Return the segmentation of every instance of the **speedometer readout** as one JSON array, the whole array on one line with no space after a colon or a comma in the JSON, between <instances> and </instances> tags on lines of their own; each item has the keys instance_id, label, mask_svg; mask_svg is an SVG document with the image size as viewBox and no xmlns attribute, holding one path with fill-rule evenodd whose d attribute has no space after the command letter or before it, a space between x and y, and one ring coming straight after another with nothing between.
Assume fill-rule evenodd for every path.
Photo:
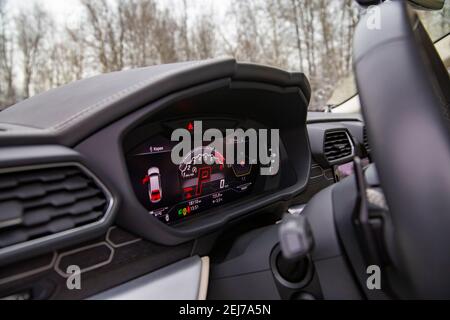
<instances>
[{"instance_id":1,"label":"speedometer readout","mask_svg":"<svg viewBox=\"0 0 450 320\"><path fill-rule=\"evenodd\" d=\"M255 181L258 170L257 166L242 162L238 164L227 165L222 153L209 146L195 148L185 157L180 165L173 164L171 160L171 151L174 144L161 136L156 136L135 149L128 157L134 188L140 201L148 209L150 214L168 224L178 222L203 211L234 201L250 193Z\"/></svg>"}]
</instances>

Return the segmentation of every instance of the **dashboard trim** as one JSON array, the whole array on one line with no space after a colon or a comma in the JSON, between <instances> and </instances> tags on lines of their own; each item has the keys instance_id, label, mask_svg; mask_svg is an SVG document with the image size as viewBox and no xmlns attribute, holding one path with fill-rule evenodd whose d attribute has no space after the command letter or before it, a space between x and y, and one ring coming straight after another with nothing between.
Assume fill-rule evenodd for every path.
<instances>
[{"instance_id":1,"label":"dashboard trim","mask_svg":"<svg viewBox=\"0 0 450 320\"><path fill-rule=\"evenodd\" d=\"M201 294L202 274L205 270L204 262L198 255L185 259L133 280L90 297L86 300L165 300L176 299L197 300Z\"/></svg>"}]
</instances>

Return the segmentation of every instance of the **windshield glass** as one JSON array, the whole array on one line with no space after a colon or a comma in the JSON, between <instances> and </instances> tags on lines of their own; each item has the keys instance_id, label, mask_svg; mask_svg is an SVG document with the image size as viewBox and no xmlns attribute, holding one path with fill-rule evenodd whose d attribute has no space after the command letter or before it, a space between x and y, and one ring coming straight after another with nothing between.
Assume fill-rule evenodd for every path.
<instances>
[{"instance_id":1,"label":"windshield glass","mask_svg":"<svg viewBox=\"0 0 450 320\"><path fill-rule=\"evenodd\" d=\"M450 58L450 48L449 41L439 41L450 32L450 3L448 0L445 4L443 9L439 11L427 11L421 10L417 11L420 18L432 41L437 43L436 47L441 57L446 63ZM348 76L339 79L331 95L326 104L326 105L331 107L338 106L357 95L357 89L353 73L351 71ZM359 100L355 103L359 104Z\"/></svg>"},{"instance_id":2,"label":"windshield glass","mask_svg":"<svg viewBox=\"0 0 450 320\"><path fill-rule=\"evenodd\" d=\"M427 30L433 42L437 41L450 32L450 2L446 1L443 9L439 11L417 11L420 18L424 26Z\"/></svg>"},{"instance_id":3,"label":"windshield glass","mask_svg":"<svg viewBox=\"0 0 450 320\"><path fill-rule=\"evenodd\" d=\"M352 41L355 28L362 11L353 0L317 0L313 1L293 0L158 0L34 0L25 1L0 0L0 110L17 102L55 87L80 79L103 73L158 64L212 58L222 56L232 56L239 60L267 64L287 69L303 71L310 80L313 91L310 110L323 111L328 104L338 105L356 94L352 72ZM449 0L444 10L437 12L420 12L421 17L434 40L449 31Z\"/></svg>"}]
</instances>

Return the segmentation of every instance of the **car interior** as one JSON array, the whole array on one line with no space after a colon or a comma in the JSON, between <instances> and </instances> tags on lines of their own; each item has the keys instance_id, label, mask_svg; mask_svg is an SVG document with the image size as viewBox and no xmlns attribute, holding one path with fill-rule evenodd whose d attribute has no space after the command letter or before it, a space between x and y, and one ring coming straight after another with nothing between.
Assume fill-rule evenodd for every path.
<instances>
[{"instance_id":1,"label":"car interior","mask_svg":"<svg viewBox=\"0 0 450 320\"><path fill-rule=\"evenodd\" d=\"M367 27L369 16L362 16L355 32L353 62L361 113L308 112L312 88L306 74L225 58L159 65L103 74L56 88L23 101L0 112L0 298L25 300L66 299L113 300L374 300L450 298L450 254L446 248L450 240L450 171L445 169L450 162L450 74L413 8L441 1L358 1L362 6L377 5L383 24L383 33ZM278 155L269 144L258 146L280 163L276 175L260 175L266 164L244 161L235 165L216 161L206 166L196 166L194 159L198 154L220 160L224 156L205 145L196 148L178 165L169 158L175 145L172 132L180 127L192 133L200 120L204 129L280 130ZM82 289L73 291L66 285L73 265L80 267ZM375 268L381 272L381 283L370 286L370 276Z\"/></svg>"}]
</instances>

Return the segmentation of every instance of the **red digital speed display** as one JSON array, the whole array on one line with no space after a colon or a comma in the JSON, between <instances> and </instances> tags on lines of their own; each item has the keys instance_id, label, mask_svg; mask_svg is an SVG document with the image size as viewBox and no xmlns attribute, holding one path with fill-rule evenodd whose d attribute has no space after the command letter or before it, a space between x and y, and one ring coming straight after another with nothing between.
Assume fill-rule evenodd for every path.
<instances>
[{"instance_id":1,"label":"red digital speed display","mask_svg":"<svg viewBox=\"0 0 450 320\"><path fill-rule=\"evenodd\" d=\"M167 224L175 223L214 207L236 200L250 193L259 172L259 166L243 163L229 165L225 163L224 155L208 146L198 147L190 152L179 165L173 164L171 160L171 153L174 143L161 136L155 136L133 150L127 157L131 177L135 191L141 203L148 209L149 213Z\"/></svg>"}]
</instances>

